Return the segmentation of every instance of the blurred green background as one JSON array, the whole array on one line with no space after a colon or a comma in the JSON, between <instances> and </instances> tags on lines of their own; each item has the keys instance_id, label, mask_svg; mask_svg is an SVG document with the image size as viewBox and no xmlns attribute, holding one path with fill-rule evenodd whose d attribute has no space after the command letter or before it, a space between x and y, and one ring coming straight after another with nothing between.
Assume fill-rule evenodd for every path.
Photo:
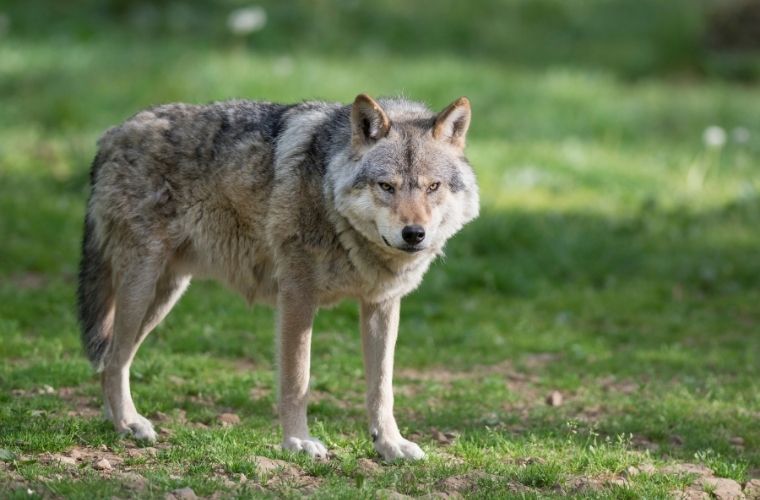
<instances>
[{"instance_id":1,"label":"blurred green background","mask_svg":"<svg viewBox=\"0 0 760 500\"><path fill-rule=\"evenodd\" d=\"M77 387L97 406L97 388L80 353L74 310L74 287L90 163L99 133L146 106L173 101L204 102L235 97L290 102L313 98L350 102L356 94L404 95L440 109L462 94L474 104L468 151L483 193L482 216L451 241L446 259L434 265L420 289L405 300L398 354L399 386L412 383L402 368L472 371L504 361L535 377L523 393L492 375L451 387L416 388L413 397L401 390L402 422L413 428L452 428L464 434L456 452L469 466L495 464L498 457L530 451L575 473L614 472L639 456L596 461L563 423L579 420L607 437L630 432L657 450L655 460L700 458L730 478L760 477L760 287L760 2L749 0L431 0L210 2L50 1L25 0L0 3L0 357L0 417L7 430L0 444L23 454L109 439L109 430L63 414L38 423L27 416L42 401L11 397L10 390L29 390L42 384ZM172 398L167 376L204 377L203 389L218 405L237 408L251 433L274 429L266 404L248 401L247 389L253 383L271 384L272 312L259 306L251 310L215 284L197 283L136 359L138 406L148 415L180 405L202 420L212 411ZM315 388L338 398L354 393L351 410L321 402L312 413L327 434L362 428L361 369L353 303L318 316L314 350ZM548 410L541 396L552 388L563 391L569 404ZM639 494L660 495L673 485L641 482ZM423 492L426 481L400 479L399 491ZM242 358L261 369L245 375L229 370ZM330 443L340 449L357 436L345 435ZM199 463L216 455L199 444ZM637 388L620 392L610 379ZM589 424L588 408L601 406ZM535 355L551 362L535 365Z\"/></svg>"}]
</instances>

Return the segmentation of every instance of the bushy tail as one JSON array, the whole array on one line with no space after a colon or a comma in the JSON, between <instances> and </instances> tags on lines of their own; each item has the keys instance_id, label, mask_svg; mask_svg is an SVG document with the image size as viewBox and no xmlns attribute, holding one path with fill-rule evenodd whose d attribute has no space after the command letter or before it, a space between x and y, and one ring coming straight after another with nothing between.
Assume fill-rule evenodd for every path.
<instances>
[{"instance_id":1,"label":"bushy tail","mask_svg":"<svg viewBox=\"0 0 760 500\"><path fill-rule=\"evenodd\" d=\"M89 214L85 220L78 288L78 313L81 330L81 339L88 358L97 371L102 371L104 358L112 337L114 304L114 297L110 264L105 261L102 251L95 235L94 223Z\"/></svg>"},{"instance_id":2,"label":"bushy tail","mask_svg":"<svg viewBox=\"0 0 760 500\"><path fill-rule=\"evenodd\" d=\"M102 371L105 355L112 338L114 307L114 293L112 281L112 273L110 264L105 258L99 241L95 233L95 223L89 212L85 219L78 287L78 314L81 330L81 339L88 358L97 371ZM91 183L94 184L100 161L96 155L91 172Z\"/></svg>"}]
</instances>

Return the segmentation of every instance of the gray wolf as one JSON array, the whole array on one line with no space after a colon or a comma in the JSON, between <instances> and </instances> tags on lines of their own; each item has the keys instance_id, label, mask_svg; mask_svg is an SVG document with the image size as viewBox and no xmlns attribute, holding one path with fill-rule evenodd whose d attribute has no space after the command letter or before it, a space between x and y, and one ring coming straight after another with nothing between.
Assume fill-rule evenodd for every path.
<instances>
[{"instance_id":1,"label":"gray wolf","mask_svg":"<svg viewBox=\"0 0 760 500\"><path fill-rule=\"evenodd\" d=\"M418 103L402 99L374 99L362 93L351 105L318 102L284 105L266 102L232 101L201 105L169 104L144 110L103 135L91 170L91 192L86 213L78 295L82 340L88 357L101 376L106 414L118 432L151 441L157 436L151 423L137 412L130 393L130 365L143 339L162 321L195 276L218 279L240 293L249 302L276 305L278 338L278 408L283 431L283 448L325 458L326 447L308 432L307 413L312 322L316 309L350 297L360 303L361 331L366 373L369 428L376 449L385 460L423 458L422 449L401 436L393 414L392 373L401 297L414 290L448 239L479 213L479 199L475 176L463 153L471 114L469 101L462 97L437 114Z\"/></svg>"}]
</instances>

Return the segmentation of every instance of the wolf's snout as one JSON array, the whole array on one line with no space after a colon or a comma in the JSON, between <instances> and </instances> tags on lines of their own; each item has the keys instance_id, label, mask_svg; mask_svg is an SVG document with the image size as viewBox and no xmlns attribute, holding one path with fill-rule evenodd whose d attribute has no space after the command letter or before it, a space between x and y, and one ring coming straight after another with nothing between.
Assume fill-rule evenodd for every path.
<instances>
[{"instance_id":1,"label":"wolf's snout","mask_svg":"<svg viewBox=\"0 0 760 500\"><path fill-rule=\"evenodd\" d=\"M405 226L402 230L402 236L403 240L409 244L415 245L423 241L425 237L425 231L423 227L419 225L411 225Z\"/></svg>"}]
</instances>

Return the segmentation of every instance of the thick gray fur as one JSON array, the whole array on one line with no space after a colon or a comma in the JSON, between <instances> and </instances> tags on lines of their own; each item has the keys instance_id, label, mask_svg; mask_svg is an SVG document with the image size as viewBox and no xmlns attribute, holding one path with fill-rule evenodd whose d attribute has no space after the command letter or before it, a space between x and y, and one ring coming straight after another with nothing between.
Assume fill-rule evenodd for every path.
<instances>
[{"instance_id":1,"label":"thick gray fur","mask_svg":"<svg viewBox=\"0 0 760 500\"><path fill-rule=\"evenodd\" d=\"M194 276L218 279L242 294L249 303L293 304L293 296L303 292L315 307L333 304L344 298L357 298L372 315L374 306L393 302L417 287L431 261L440 254L447 239L478 214L478 192L474 176L463 154L464 138L469 121L469 103L462 98L438 115L419 103L401 99L374 100L360 95L353 105L309 101L292 105L237 100L203 105L169 104L144 110L103 134L91 171L92 190L86 214L78 294L82 341L89 359L98 371L104 371L104 389L117 429L150 439L128 396L128 367L142 339L164 318ZM401 228L411 224L424 224L428 235L423 243L412 249L401 237ZM392 327L394 310L389 305L386 323ZM114 334L131 337L114 345ZM393 193L384 190L393 184Z\"/></svg>"}]
</instances>

